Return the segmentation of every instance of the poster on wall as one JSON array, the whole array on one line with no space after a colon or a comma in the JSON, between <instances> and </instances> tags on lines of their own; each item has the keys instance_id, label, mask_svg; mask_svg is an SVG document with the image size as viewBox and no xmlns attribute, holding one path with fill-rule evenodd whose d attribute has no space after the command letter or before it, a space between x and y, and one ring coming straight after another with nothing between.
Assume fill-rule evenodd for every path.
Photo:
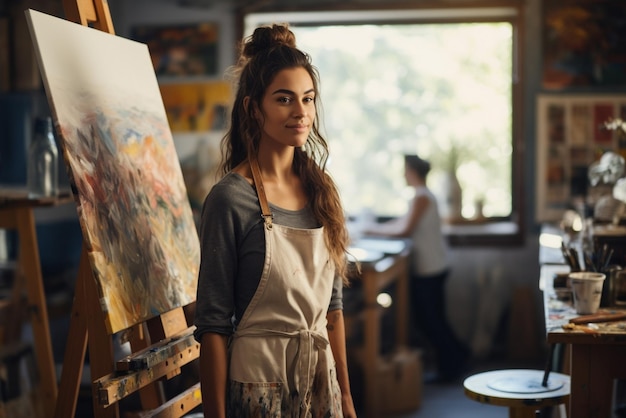
<instances>
[{"instance_id":1,"label":"poster on wall","mask_svg":"<svg viewBox=\"0 0 626 418\"><path fill-rule=\"evenodd\" d=\"M173 25L148 25L136 26L131 29L131 38L147 45L149 50L156 75L160 79L172 79L194 77L209 77L217 75L218 69L219 24L212 22L202 22L204 23Z\"/></svg>"},{"instance_id":2,"label":"poster on wall","mask_svg":"<svg viewBox=\"0 0 626 418\"><path fill-rule=\"evenodd\" d=\"M573 209L575 198L593 199L593 191L589 189L588 167L606 151L611 150L622 154L626 153L626 145L614 130L607 129L605 123L615 118L626 119L626 95L583 95L561 94L542 94L537 97L537 124L536 219L541 222L559 221L567 209Z\"/></svg>"},{"instance_id":3,"label":"poster on wall","mask_svg":"<svg viewBox=\"0 0 626 418\"><path fill-rule=\"evenodd\" d=\"M548 90L626 87L626 44L623 37L626 14L626 0L567 0L543 0L542 39L543 63L543 87Z\"/></svg>"}]
</instances>

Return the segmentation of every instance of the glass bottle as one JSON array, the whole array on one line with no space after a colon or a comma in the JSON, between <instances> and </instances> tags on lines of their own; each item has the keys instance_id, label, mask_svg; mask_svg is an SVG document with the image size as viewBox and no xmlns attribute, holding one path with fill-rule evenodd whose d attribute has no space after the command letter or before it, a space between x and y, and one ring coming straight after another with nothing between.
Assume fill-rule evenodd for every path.
<instances>
[{"instance_id":1,"label":"glass bottle","mask_svg":"<svg viewBox=\"0 0 626 418\"><path fill-rule=\"evenodd\" d=\"M29 148L27 178L29 197L56 196L58 191L58 150L54 139L51 117L37 118L36 117L34 135Z\"/></svg>"}]
</instances>

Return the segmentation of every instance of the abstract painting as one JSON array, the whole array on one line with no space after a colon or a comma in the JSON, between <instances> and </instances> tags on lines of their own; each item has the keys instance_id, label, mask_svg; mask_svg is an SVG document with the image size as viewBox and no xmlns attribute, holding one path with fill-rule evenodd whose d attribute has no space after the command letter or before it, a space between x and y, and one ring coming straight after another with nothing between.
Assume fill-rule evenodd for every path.
<instances>
[{"instance_id":1,"label":"abstract painting","mask_svg":"<svg viewBox=\"0 0 626 418\"><path fill-rule=\"evenodd\" d=\"M212 82L182 83L170 83L160 85L160 90L166 110L170 127L173 132L192 132L221 131L225 129L229 106L232 100L231 87L230 83L222 81Z\"/></svg>"},{"instance_id":2,"label":"abstract painting","mask_svg":"<svg viewBox=\"0 0 626 418\"><path fill-rule=\"evenodd\" d=\"M217 74L218 62L218 46L219 28L216 23L202 22L204 23L167 26L139 26L132 29L132 39L147 44L149 49L155 71L158 77L185 77L212 76Z\"/></svg>"},{"instance_id":3,"label":"abstract painting","mask_svg":"<svg viewBox=\"0 0 626 418\"><path fill-rule=\"evenodd\" d=\"M543 66L543 88L550 90L604 88L608 91L626 85L626 44L623 40L626 18L626 3L622 0L543 0L542 5L543 9L542 34Z\"/></svg>"},{"instance_id":4,"label":"abstract painting","mask_svg":"<svg viewBox=\"0 0 626 418\"><path fill-rule=\"evenodd\" d=\"M195 300L199 255L199 242L180 167L150 56L146 45L38 12L29 9L27 18L56 128L61 140L64 158L76 200L84 241L98 287L108 332L114 333L180 306L185 306Z\"/></svg>"}]
</instances>

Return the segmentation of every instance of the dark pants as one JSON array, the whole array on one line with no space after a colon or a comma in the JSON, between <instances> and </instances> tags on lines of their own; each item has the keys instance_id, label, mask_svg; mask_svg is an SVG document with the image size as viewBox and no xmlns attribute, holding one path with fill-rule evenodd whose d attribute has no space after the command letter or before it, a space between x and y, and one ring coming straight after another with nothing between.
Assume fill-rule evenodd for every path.
<instances>
[{"instance_id":1,"label":"dark pants","mask_svg":"<svg viewBox=\"0 0 626 418\"><path fill-rule=\"evenodd\" d=\"M432 345L436 353L437 363L437 370L441 378L454 378L463 372L470 354L469 350L456 336L447 319L445 292L445 285L449 270L444 272L428 276L412 276L410 281L411 299L411 311L414 323Z\"/></svg>"}]
</instances>

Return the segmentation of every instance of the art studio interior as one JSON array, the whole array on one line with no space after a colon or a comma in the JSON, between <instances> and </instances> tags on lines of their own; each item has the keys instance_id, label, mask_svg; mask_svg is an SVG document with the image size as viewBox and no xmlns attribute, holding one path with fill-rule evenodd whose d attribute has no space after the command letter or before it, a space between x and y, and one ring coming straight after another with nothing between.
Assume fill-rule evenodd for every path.
<instances>
[{"instance_id":1,"label":"art studio interior","mask_svg":"<svg viewBox=\"0 0 626 418\"><path fill-rule=\"evenodd\" d=\"M315 98L320 131L330 151L324 167L336 186L346 219L348 283L341 291L350 392L359 418L529 417L626 418L626 103L626 3L620 0L158 0L0 0L0 418L133 417L202 417L201 344L194 336L204 200L223 176L224 141L234 120L240 47L258 27L286 23L319 75ZM434 290L424 284L418 259L430 263L440 237L446 265ZM418 219L416 190L429 194L433 217ZM391 225L417 225L429 219L434 228L405 231ZM409 173L416 161L423 182L416 188Z\"/></svg>"}]
</instances>

